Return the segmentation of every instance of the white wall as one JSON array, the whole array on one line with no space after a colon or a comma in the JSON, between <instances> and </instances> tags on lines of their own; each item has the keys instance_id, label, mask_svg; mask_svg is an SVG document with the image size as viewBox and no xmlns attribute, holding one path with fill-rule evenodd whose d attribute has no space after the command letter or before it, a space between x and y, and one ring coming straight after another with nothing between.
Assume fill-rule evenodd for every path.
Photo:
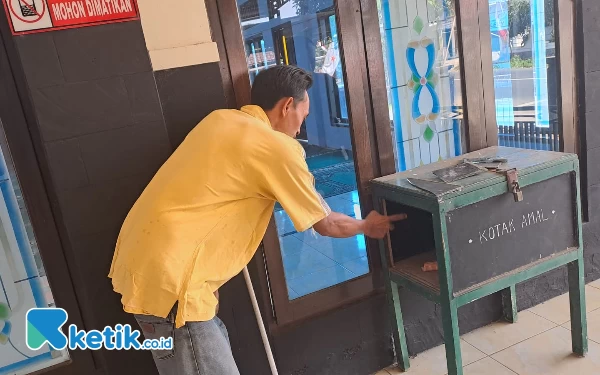
<instances>
[{"instance_id":1,"label":"white wall","mask_svg":"<svg viewBox=\"0 0 600 375\"><path fill-rule=\"evenodd\" d=\"M177 2L162 0L137 0L147 47L149 51L152 64L154 71L219 61L219 56L216 44L212 41L210 27L204 0L182 0Z\"/></svg>"}]
</instances>

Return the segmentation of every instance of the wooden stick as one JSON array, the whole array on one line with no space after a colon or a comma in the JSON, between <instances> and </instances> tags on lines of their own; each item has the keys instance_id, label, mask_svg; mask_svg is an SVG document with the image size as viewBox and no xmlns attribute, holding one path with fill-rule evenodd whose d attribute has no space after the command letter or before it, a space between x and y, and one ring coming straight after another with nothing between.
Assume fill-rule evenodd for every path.
<instances>
[{"instance_id":1,"label":"wooden stick","mask_svg":"<svg viewBox=\"0 0 600 375\"><path fill-rule=\"evenodd\" d=\"M271 370L272 375L278 375L276 365L271 349L265 327L254 291L249 273L247 267L244 267L243 272L246 283L252 303L255 314L265 349Z\"/></svg>"}]
</instances>

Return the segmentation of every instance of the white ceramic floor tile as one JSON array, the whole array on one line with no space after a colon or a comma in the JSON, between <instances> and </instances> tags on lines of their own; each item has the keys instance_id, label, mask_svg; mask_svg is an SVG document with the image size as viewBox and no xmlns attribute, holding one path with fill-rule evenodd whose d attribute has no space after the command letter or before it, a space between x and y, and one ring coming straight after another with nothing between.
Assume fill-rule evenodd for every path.
<instances>
[{"instance_id":1,"label":"white ceramic floor tile","mask_svg":"<svg viewBox=\"0 0 600 375\"><path fill-rule=\"evenodd\" d=\"M587 318L588 338L600 344L600 309L594 311L587 314ZM569 330L571 329L571 323L570 321L561 326Z\"/></svg>"},{"instance_id":2,"label":"white ceramic floor tile","mask_svg":"<svg viewBox=\"0 0 600 375\"><path fill-rule=\"evenodd\" d=\"M352 202L358 204L360 203L359 198L358 191L354 190L354 191L335 196Z\"/></svg>"},{"instance_id":3,"label":"white ceramic floor tile","mask_svg":"<svg viewBox=\"0 0 600 375\"><path fill-rule=\"evenodd\" d=\"M588 284L590 286L600 289L600 279L596 280Z\"/></svg>"},{"instance_id":4,"label":"white ceramic floor tile","mask_svg":"<svg viewBox=\"0 0 600 375\"><path fill-rule=\"evenodd\" d=\"M465 367L463 371L465 375L517 375L517 374L498 362L489 357L488 357L469 365Z\"/></svg>"},{"instance_id":5,"label":"white ceramic floor tile","mask_svg":"<svg viewBox=\"0 0 600 375\"><path fill-rule=\"evenodd\" d=\"M283 257L297 253L301 252L303 250L315 250L306 244L296 237L292 235L287 236L279 238L281 252Z\"/></svg>"},{"instance_id":6,"label":"white ceramic floor tile","mask_svg":"<svg viewBox=\"0 0 600 375\"><path fill-rule=\"evenodd\" d=\"M543 332L552 329L558 325L546 319L527 311L522 311L518 313L518 322L513 324L504 321L496 322L472 332L462 336L464 340L487 355L491 355Z\"/></svg>"},{"instance_id":7,"label":"white ceramic floor tile","mask_svg":"<svg viewBox=\"0 0 600 375\"><path fill-rule=\"evenodd\" d=\"M346 238L332 238L309 232L293 234L293 236L297 239L301 240L304 244L313 248L333 260L341 264L342 263L360 258L367 255L365 237L362 235Z\"/></svg>"},{"instance_id":8,"label":"white ceramic floor tile","mask_svg":"<svg viewBox=\"0 0 600 375\"><path fill-rule=\"evenodd\" d=\"M415 358L410 360L410 370L406 373L400 372L400 369L388 369L388 372L393 375L446 375L447 370L445 347L446 346L442 345L422 353ZM461 345L463 364L465 366L478 361L486 357L486 355L461 339Z\"/></svg>"},{"instance_id":9,"label":"white ceramic floor tile","mask_svg":"<svg viewBox=\"0 0 600 375\"><path fill-rule=\"evenodd\" d=\"M589 342L589 353L584 359L573 355L571 347L571 338L569 330L562 327L555 328L509 348L491 357L513 371L521 375L595 375L600 374L600 345L592 341Z\"/></svg>"},{"instance_id":10,"label":"white ceramic floor tile","mask_svg":"<svg viewBox=\"0 0 600 375\"><path fill-rule=\"evenodd\" d=\"M356 277L354 274L341 266L336 264L335 266L315 272L306 275L289 281L288 284L300 297L350 280Z\"/></svg>"},{"instance_id":11,"label":"white ceramic floor tile","mask_svg":"<svg viewBox=\"0 0 600 375\"><path fill-rule=\"evenodd\" d=\"M337 264L329 258L315 250L310 248L306 248L301 251L289 254L290 255L284 253L283 260L284 269L286 280L290 281L295 279L304 277L315 272L336 266Z\"/></svg>"},{"instance_id":12,"label":"white ceramic floor tile","mask_svg":"<svg viewBox=\"0 0 600 375\"><path fill-rule=\"evenodd\" d=\"M290 300L295 299L299 297L299 294L293 290L293 289L288 286L288 297Z\"/></svg>"},{"instance_id":13,"label":"white ceramic floor tile","mask_svg":"<svg viewBox=\"0 0 600 375\"><path fill-rule=\"evenodd\" d=\"M532 308L528 310L557 324L561 325L569 321L570 321L570 315L569 294L566 293L562 295ZM586 310L590 312L600 308L600 290L588 285L586 287Z\"/></svg>"},{"instance_id":14,"label":"white ceramic floor tile","mask_svg":"<svg viewBox=\"0 0 600 375\"><path fill-rule=\"evenodd\" d=\"M280 236L290 233L296 232L293 224L289 216L285 211L281 210L274 213L276 224L277 229Z\"/></svg>"},{"instance_id":15,"label":"white ceramic floor tile","mask_svg":"<svg viewBox=\"0 0 600 375\"><path fill-rule=\"evenodd\" d=\"M343 263L342 266L351 271L356 275L361 276L369 272L369 264L367 256L364 256L364 257Z\"/></svg>"},{"instance_id":16,"label":"white ceramic floor tile","mask_svg":"<svg viewBox=\"0 0 600 375\"><path fill-rule=\"evenodd\" d=\"M332 196L334 197L329 197L325 199L328 205L332 211L342 213L348 215L355 216L355 206L358 206L358 210L360 211L360 207L358 203L352 202L340 196Z\"/></svg>"}]
</instances>

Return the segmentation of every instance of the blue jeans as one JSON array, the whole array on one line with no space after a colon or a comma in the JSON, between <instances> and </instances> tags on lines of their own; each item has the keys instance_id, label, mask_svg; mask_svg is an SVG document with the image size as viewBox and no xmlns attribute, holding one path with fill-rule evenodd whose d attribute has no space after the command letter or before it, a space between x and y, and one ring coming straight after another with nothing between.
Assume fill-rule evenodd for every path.
<instances>
[{"instance_id":1,"label":"blue jeans","mask_svg":"<svg viewBox=\"0 0 600 375\"><path fill-rule=\"evenodd\" d=\"M173 338L173 348L166 350L151 350L154 360L160 375L240 375L233 356L226 327L222 321L217 317L205 322L187 322L183 327L176 329L174 324L176 313L176 307L174 307L170 314L165 318L146 315L135 315L135 318L140 326L145 339Z\"/></svg>"}]
</instances>

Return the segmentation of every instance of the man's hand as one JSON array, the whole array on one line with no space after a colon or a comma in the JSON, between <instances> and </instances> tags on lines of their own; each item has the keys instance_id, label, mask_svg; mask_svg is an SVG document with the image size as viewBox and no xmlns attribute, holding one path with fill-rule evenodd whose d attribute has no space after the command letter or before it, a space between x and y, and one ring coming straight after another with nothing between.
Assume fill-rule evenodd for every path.
<instances>
[{"instance_id":1,"label":"man's hand","mask_svg":"<svg viewBox=\"0 0 600 375\"><path fill-rule=\"evenodd\" d=\"M364 223L363 231L366 236L371 238L380 239L384 237L388 232L389 230L393 230L393 223L407 218L407 214L399 214L395 215L387 216L380 215L377 211L373 211L365 218Z\"/></svg>"},{"instance_id":2,"label":"man's hand","mask_svg":"<svg viewBox=\"0 0 600 375\"><path fill-rule=\"evenodd\" d=\"M383 238L389 230L393 228L392 223L397 221L406 219L407 215L403 214L388 216L383 216L373 210L364 220L358 220L343 214L335 212L331 213L328 217L316 223L313 227L320 235L335 238L346 238L354 236L358 234L364 234L368 237L379 239Z\"/></svg>"}]
</instances>

